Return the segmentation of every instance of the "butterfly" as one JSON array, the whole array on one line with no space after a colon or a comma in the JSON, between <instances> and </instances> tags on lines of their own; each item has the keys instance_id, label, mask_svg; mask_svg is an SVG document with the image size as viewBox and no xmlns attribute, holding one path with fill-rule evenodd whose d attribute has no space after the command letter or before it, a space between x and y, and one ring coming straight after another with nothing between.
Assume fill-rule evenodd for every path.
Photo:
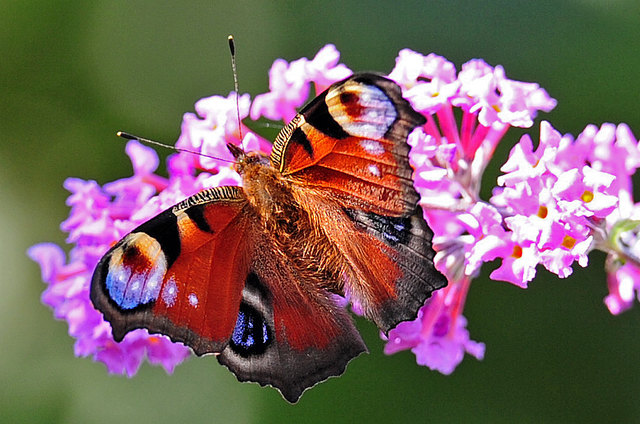
<instances>
[{"instance_id":1,"label":"butterfly","mask_svg":"<svg viewBox=\"0 0 640 424\"><path fill-rule=\"evenodd\" d=\"M211 353L240 380L276 387L287 401L295 403L306 389L330 377L342 374L350 360L367 350L346 309L340 306L338 296L346 296L385 333L404 320L412 320L432 292L447 285L447 280L433 265L432 232L425 222L412 179L407 138L410 132L427 121L422 115L414 111L394 82L376 74L358 73L331 86L302 109L278 134L269 157L228 144L243 186L220 186L199 192L137 227L109 250L99 262L92 277L90 296L93 303L111 325L114 339L120 342L128 332L142 327L189 346L198 356Z\"/></svg>"}]
</instances>

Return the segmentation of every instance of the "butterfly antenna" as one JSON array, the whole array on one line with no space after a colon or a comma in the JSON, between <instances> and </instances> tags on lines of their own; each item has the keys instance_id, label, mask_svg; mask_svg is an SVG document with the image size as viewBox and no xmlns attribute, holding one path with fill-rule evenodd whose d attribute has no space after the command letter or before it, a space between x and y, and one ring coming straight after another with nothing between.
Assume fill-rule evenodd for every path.
<instances>
[{"instance_id":1,"label":"butterfly antenna","mask_svg":"<svg viewBox=\"0 0 640 424\"><path fill-rule=\"evenodd\" d=\"M217 160L230 163L235 163L235 161L230 160L208 155L198 152L186 149L179 148L171 145L137 136L121 131L119 131L115 134L119 137L130 140L136 140L143 143L147 144L154 145L173 150L179 152L192 154Z\"/></svg>"},{"instance_id":2,"label":"butterfly antenna","mask_svg":"<svg viewBox=\"0 0 640 424\"><path fill-rule=\"evenodd\" d=\"M234 81L234 88L236 95L236 108L238 124L239 135L242 145L243 139L239 107L239 87L237 75L235 48L234 38L233 35L229 35L228 40L231 57L231 62ZM244 146L242 146L242 150L244 151Z\"/></svg>"}]
</instances>

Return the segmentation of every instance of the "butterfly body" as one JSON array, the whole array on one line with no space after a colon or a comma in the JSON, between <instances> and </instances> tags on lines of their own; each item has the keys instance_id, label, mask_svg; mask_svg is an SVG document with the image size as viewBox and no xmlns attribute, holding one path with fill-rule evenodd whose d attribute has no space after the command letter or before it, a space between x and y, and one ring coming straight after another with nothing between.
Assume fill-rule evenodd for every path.
<instances>
[{"instance_id":1,"label":"butterfly body","mask_svg":"<svg viewBox=\"0 0 640 424\"><path fill-rule=\"evenodd\" d=\"M433 267L432 233L425 222L411 178L406 139L411 130L425 121L403 98L395 83L373 74L358 74L335 84L308 105L277 135L270 158L229 145L243 182L242 187L214 187L190 197L137 228L107 252L96 268L91 287L91 299L111 324L115 340L121 340L127 332L139 327L166 335L191 347L196 354L213 353L241 380L276 386L287 400L295 403L305 389L344 370L350 359L367 350L346 311L336 303L335 295L346 296L361 307L363 314L385 332L404 320L413 319L431 292L446 285L446 279Z\"/></svg>"}]
</instances>

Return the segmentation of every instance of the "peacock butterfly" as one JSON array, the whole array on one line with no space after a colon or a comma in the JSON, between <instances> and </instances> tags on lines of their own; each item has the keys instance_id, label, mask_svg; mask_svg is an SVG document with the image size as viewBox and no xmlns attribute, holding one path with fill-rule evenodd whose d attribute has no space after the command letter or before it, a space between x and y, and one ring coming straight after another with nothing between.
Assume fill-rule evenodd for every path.
<instances>
[{"instance_id":1,"label":"peacock butterfly","mask_svg":"<svg viewBox=\"0 0 640 424\"><path fill-rule=\"evenodd\" d=\"M276 137L270 158L228 144L244 186L220 186L197 193L139 226L115 245L100 259L92 278L90 294L92 302L111 324L114 340L121 341L127 332L142 327L188 346L198 355L212 353L241 380L275 386L289 402L296 402L304 390L332 376L341 375L349 361L367 349L346 310L337 304L335 295L346 296L361 306L364 315L386 333L400 322L415 318L418 310L433 291L446 286L446 279L433 265L432 233L425 221L412 180L407 136L415 127L425 124L425 117L413 110L395 83L376 74L360 73L334 84L303 108Z\"/></svg>"}]
</instances>

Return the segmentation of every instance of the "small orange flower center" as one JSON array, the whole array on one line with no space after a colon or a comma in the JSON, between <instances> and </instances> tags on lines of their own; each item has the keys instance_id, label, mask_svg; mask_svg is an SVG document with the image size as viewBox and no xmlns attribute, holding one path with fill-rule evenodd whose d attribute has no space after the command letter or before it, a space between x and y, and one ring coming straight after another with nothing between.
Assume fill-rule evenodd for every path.
<instances>
[{"instance_id":1,"label":"small orange flower center","mask_svg":"<svg viewBox=\"0 0 640 424\"><path fill-rule=\"evenodd\" d=\"M542 205L539 208L537 215L538 217L543 219L547 217L548 215L548 209L546 206Z\"/></svg>"},{"instance_id":2,"label":"small orange flower center","mask_svg":"<svg viewBox=\"0 0 640 424\"><path fill-rule=\"evenodd\" d=\"M576 239L570 236L566 235L564 237L561 245L567 249L572 249L576 243Z\"/></svg>"},{"instance_id":3,"label":"small orange flower center","mask_svg":"<svg viewBox=\"0 0 640 424\"><path fill-rule=\"evenodd\" d=\"M501 108L497 105L492 105L492 107L495 111L499 113L500 111L501 113Z\"/></svg>"},{"instance_id":4,"label":"small orange flower center","mask_svg":"<svg viewBox=\"0 0 640 424\"><path fill-rule=\"evenodd\" d=\"M521 258L523 253L523 252L522 248L518 245L515 245L511 256L515 258Z\"/></svg>"},{"instance_id":5,"label":"small orange flower center","mask_svg":"<svg viewBox=\"0 0 640 424\"><path fill-rule=\"evenodd\" d=\"M594 196L594 193L588 190L585 190L580 199L586 203L588 203L593 200Z\"/></svg>"}]
</instances>

